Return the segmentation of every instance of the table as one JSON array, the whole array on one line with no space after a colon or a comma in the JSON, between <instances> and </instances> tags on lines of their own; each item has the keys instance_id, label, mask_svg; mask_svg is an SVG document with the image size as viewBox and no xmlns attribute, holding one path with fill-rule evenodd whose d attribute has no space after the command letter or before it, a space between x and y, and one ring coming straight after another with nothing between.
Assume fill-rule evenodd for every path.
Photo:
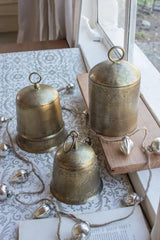
<instances>
[{"instance_id":1,"label":"table","mask_svg":"<svg viewBox=\"0 0 160 240\"><path fill-rule=\"evenodd\" d=\"M60 101L62 106L81 112L85 109L82 98L76 80L76 75L82 73L86 72L85 66L79 48L74 48L72 49L61 49L37 51L0 54L0 114L6 117L10 117L16 115L16 108L15 101L17 92L26 86L30 85L28 78L31 72L37 72L41 74L42 78L42 83L50 85L56 88L62 87L71 82L75 84L75 88L71 95L64 92L60 92ZM102 193L94 198L88 203L81 205L69 205L56 201L56 203L60 210L75 214L93 212L121 207L121 200L124 194L132 190L132 188L128 179L127 175L114 176L114 177L108 174L104 163L104 154L96 137L93 138L93 147L98 158L101 176L103 181L103 188ZM20 221L27 219L31 219L38 205L26 206L21 204L16 201L14 195L3 202L0 202L0 240L17 240L17 229ZM40 181L31 173L27 182L22 184L9 184L10 178L16 170L24 168L27 169L27 166L20 160L15 157L11 150L7 157L0 159L0 183L5 183L14 194L24 191L37 191L40 187ZM17 151L23 156L27 158L34 163L35 168L42 178L45 183L45 190L41 195L31 196L25 196L25 201L31 202L49 196L50 190L50 183L52 175L54 156L55 152L42 154L33 154L24 152L16 146ZM75 130L79 131L81 138L86 137L87 128L85 116L73 114L67 111L62 111L65 126L68 131ZM5 130L7 124L4 124L0 131L0 141L9 141ZM13 138L16 134L16 119L10 124L10 131Z\"/></svg>"}]
</instances>

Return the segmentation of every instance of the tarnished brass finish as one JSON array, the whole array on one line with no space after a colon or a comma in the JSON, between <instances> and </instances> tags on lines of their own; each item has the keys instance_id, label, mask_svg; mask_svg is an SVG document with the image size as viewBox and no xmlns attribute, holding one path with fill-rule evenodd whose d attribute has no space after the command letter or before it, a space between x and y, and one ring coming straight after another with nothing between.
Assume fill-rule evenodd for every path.
<instances>
[{"instance_id":1,"label":"tarnished brass finish","mask_svg":"<svg viewBox=\"0 0 160 240\"><path fill-rule=\"evenodd\" d=\"M89 107L90 127L96 132L102 135L113 137L123 136L128 133L133 131L137 127L138 107L138 103L140 91L140 73L138 69L133 65L126 61L120 59L116 60L112 59L111 55L111 51L115 48L120 48L123 52L124 57L124 50L119 47L113 47L109 52L108 56L110 61L105 61L97 65L90 71L89 76Z\"/></svg>"},{"instance_id":2,"label":"tarnished brass finish","mask_svg":"<svg viewBox=\"0 0 160 240\"><path fill-rule=\"evenodd\" d=\"M59 200L66 203L71 204L81 204L87 202L89 198L99 193L102 189L102 182L100 178L99 170L97 161L96 156L92 148L88 144L81 142L77 143L77 139L78 135L74 130L68 135L72 138L72 142L65 141L64 145L57 150L54 161L52 181L50 187L51 193Z\"/></svg>"},{"instance_id":3,"label":"tarnished brass finish","mask_svg":"<svg viewBox=\"0 0 160 240\"><path fill-rule=\"evenodd\" d=\"M16 99L17 121L17 142L20 147L21 148L26 151L36 153L48 152L53 150L65 140L66 134L64 128L64 123L63 123L61 110L58 93L56 89L50 86L42 84L39 84L41 77L40 77L39 81L35 82L33 86L28 86L21 90L17 95ZM32 83L31 76L36 73L32 73L29 78Z\"/></svg>"}]
</instances>

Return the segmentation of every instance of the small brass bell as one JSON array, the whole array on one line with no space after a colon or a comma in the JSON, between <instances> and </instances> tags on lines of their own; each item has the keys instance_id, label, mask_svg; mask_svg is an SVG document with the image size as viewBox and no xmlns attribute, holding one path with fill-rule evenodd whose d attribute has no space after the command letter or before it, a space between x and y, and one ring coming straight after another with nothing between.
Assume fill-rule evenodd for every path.
<instances>
[{"instance_id":1,"label":"small brass bell","mask_svg":"<svg viewBox=\"0 0 160 240\"><path fill-rule=\"evenodd\" d=\"M42 84L39 84L41 80L41 76L37 73L30 73L29 79L33 86L28 86L21 90L17 95L16 99L17 119L17 142L20 148L28 152L39 153L47 152L52 151L65 140L66 134L64 127L64 123L62 117L61 109L58 92L56 89L50 86ZM39 80L33 83L33 78L37 77L38 75Z\"/></svg>"},{"instance_id":2,"label":"small brass bell","mask_svg":"<svg viewBox=\"0 0 160 240\"><path fill-rule=\"evenodd\" d=\"M87 144L83 142L77 142L78 136L78 132L72 131L67 137L63 145L57 151L55 155L52 180L50 186L50 190L53 195L60 201L71 204L81 204L87 202L89 198L99 193L102 189L102 182L100 176L97 159L92 147ZM67 142L70 137L72 140L71 142Z\"/></svg>"}]
</instances>

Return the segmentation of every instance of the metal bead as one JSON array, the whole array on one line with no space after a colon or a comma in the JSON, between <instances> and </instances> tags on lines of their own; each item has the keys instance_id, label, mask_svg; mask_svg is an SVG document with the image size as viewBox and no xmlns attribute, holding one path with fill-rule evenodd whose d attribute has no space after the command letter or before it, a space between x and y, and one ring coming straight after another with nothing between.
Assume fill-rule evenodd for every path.
<instances>
[{"instance_id":1,"label":"metal bead","mask_svg":"<svg viewBox=\"0 0 160 240\"><path fill-rule=\"evenodd\" d=\"M67 84L66 89L67 91L71 90L76 86L72 83L68 83L70 84Z\"/></svg>"},{"instance_id":2,"label":"metal bead","mask_svg":"<svg viewBox=\"0 0 160 240\"><path fill-rule=\"evenodd\" d=\"M123 196L123 198L122 203L126 206L131 206L135 205L135 203L143 201L143 198L138 195L134 192L126 194Z\"/></svg>"},{"instance_id":3,"label":"metal bead","mask_svg":"<svg viewBox=\"0 0 160 240\"><path fill-rule=\"evenodd\" d=\"M88 112L89 111L85 110L81 113L85 116L86 116L87 119L89 116Z\"/></svg>"},{"instance_id":4,"label":"metal bead","mask_svg":"<svg viewBox=\"0 0 160 240\"><path fill-rule=\"evenodd\" d=\"M121 153L122 151L125 155L129 155L131 152L133 148L134 144L132 140L127 136L125 136L122 140L121 145L120 143L120 147Z\"/></svg>"},{"instance_id":5,"label":"metal bead","mask_svg":"<svg viewBox=\"0 0 160 240\"><path fill-rule=\"evenodd\" d=\"M150 146L148 147L150 151L155 153L160 154L160 137L156 138L152 141L152 142Z\"/></svg>"},{"instance_id":6,"label":"metal bead","mask_svg":"<svg viewBox=\"0 0 160 240\"><path fill-rule=\"evenodd\" d=\"M0 116L0 127L2 127L2 125L5 121L6 122L7 119L3 116Z\"/></svg>"},{"instance_id":7,"label":"metal bead","mask_svg":"<svg viewBox=\"0 0 160 240\"><path fill-rule=\"evenodd\" d=\"M89 223L85 222L80 222L82 223L78 223L73 226L72 233L72 238L76 240L76 239L79 240L85 240L89 238L90 234L90 228Z\"/></svg>"},{"instance_id":8,"label":"metal bead","mask_svg":"<svg viewBox=\"0 0 160 240\"><path fill-rule=\"evenodd\" d=\"M92 142L91 138L89 137L88 137L84 139L84 142L90 146L91 146Z\"/></svg>"},{"instance_id":9,"label":"metal bead","mask_svg":"<svg viewBox=\"0 0 160 240\"><path fill-rule=\"evenodd\" d=\"M62 87L58 89L58 92L64 91L64 90L68 93L74 89L75 85L73 83L69 83L64 87Z\"/></svg>"},{"instance_id":10,"label":"metal bead","mask_svg":"<svg viewBox=\"0 0 160 240\"><path fill-rule=\"evenodd\" d=\"M11 177L11 181L12 180L17 183L23 183L27 181L28 179L29 172L27 170L23 169L21 169L17 170L17 172Z\"/></svg>"},{"instance_id":11,"label":"metal bead","mask_svg":"<svg viewBox=\"0 0 160 240\"><path fill-rule=\"evenodd\" d=\"M12 195L12 192L8 190L6 185L4 184L0 184L0 201L4 201L5 200Z\"/></svg>"},{"instance_id":12,"label":"metal bead","mask_svg":"<svg viewBox=\"0 0 160 240\"><path fill-rule=\"evenodd\" d=\"M6 157L8 155L10 148L7 144L4 143L0 143L0 157Z\"/></svg>"},{"instance_id":13,"label":"metal bead","mask_svg":"<svg viewBox=\"0 0 160 240\"><path fill-rule=\"evenodd\" d=\"M12 196L13 194L11 190L8 190L7 192L7 196L8 198Z\"/></svg>"},{"instance_id":14,"label":"metal bead","mask_svg":"<svg viewBox=\"0 0 160 240\"><path fill-rule=\"evenodd\" d=\"M35 213L34 214L34 218L41 219L39 218L44 218L48 217L51 211L51 207L46 203L42 203L37 209Z\"/></svg>"}]
</instances>

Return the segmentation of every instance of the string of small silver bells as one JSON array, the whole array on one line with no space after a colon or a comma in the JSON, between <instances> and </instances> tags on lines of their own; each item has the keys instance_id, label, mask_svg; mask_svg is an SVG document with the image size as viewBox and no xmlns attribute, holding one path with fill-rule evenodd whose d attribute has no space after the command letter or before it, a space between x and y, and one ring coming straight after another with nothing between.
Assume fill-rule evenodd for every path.
<instances>
[{"instance_id":1,"label":"string of small silver bells","mask_svg":"<svg viewBox=\"0 0 160 240\"><path fill-rule=\"evenodd\" d=\"M112 223L123 220L129 217L134 213L136 206L145 200L151 182L152 174L150 163L150 154L155 153L160 154L160 138L157 138L152 141L151 145L145 147L145 140L148 134L148 130L144 127L140 129L135 130L134 132L123 137L122 138L109 140L102 136L97 134L90 129L88 133L89 139L91 134L101 138L105 143L111 142L115 143L116 142L120 142L120 149L124 154L129 155L133 148L133 142L130 137L140 131L144 131L144 135L141 146L141 149L146 156L146 160L147 168L149 172L149 175L146 188L143 196L139 196L135 193L129 193L125 195L123 199L123 203L127 206L133 206L133 207L130 213L124 217L100 224L94 224L87 222L82 219L76 217L75 215L66 213L62 211L59 211L57 207L53 198L43 198L34 202L30 203L24 202L20 200L20 196L26 194L39 194L43 192L45 188L45 184L44 184L43 180L36 171L36 170L32 162L22 156L16 151L13 140L9 131L9 125L12 119L5 119L4 117L0 117L0 127L3 123L7 123L6 131L7 131L10 141L12 149L16 157L21 160L29 166L30 166L30 170L20 169L10 178L18 183L26 182L30 173L34 173L41 183L41 187L38 191L32 192L21 192L14 195L16 200L20 203L26 205L31 205L41 203L41 204L38 208L34 214L34 218L41 218L49 216L50 212L54 210L59 220L58 225L57 232L57 236L58 240L61 240L60 231L61 226L62 216L67 217L71 219L77 223L73 226L72 233L72 239L88 239L91 232L91 228L103 227ZM0 202L5 200L12 195L5 184L0 184ZM6 156L10 149L10 146L4 143L0 143L0 155L4 157ZM69 111L73 113L80 114L80 112L76 112L70 109L63 109ZM83 111L81 114L87 115L87 111Z\"/></svg>"}]
</instances>

